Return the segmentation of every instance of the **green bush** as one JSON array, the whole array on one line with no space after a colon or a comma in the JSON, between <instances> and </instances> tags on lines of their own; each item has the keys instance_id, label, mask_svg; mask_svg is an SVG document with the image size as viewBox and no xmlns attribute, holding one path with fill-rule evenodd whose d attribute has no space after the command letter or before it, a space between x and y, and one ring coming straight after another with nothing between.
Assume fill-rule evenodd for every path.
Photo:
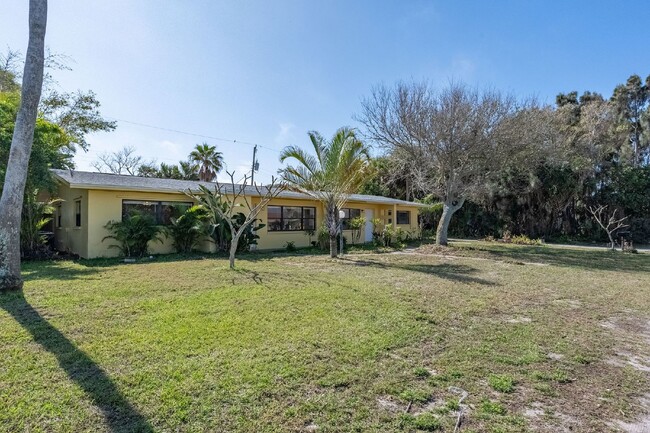
<instances>
[{"instance_id":1,"label":"green bush","mask_svg":"<svg viewBox=\"0 0 650 433\"><path fill-rule=\"evenodd\" d=\"M360 240L361 234L361 230L365 225L366 222L364 217L360 216L350 220L348 224L348 228L352 231L352 243L353 245Z\"/></svg>"},{"instance_id":2,"label":"green bush","mask_svg":"<svg viewBox=\"0 0 650 433\"><path fill-rule=\"evenodd\" d=\"M103 238L102 241L109 239L117 240L118 244L109 245L109 248L118 248L124 257L142 257L148 253L148 242L153 241L162 242L161 235L162 231L162 227L156 224L154 217L149 214L133 211L122 219L122 221L110 221L104 226L112 234Z\"/></svg>"},{"instance_id":3,"label":"green bush","mask_svg":"<svg viewBox=\"0 0 650 433\"><path fill-rule=\"evenodd\" d=\"M285 245L285 250L288 252L293 252L297 251L297 249L294 241L287 241Z\"/></svg>"},{"instance_id":4,"label":"green bush","mask_svg":"<svg viewBox=\"0 0 650 433\"><path fill-rule=\"evenodd\" d=\"M49 258L53 252L47 247L47 238L42 232L43 228L52 220L51 214L53 213L55 204L61 201L57 199L45 202L37 201L37 193L25 194L21 216L20 239L21 258L40 259Z\"/></svg>"},{"instance_id":5,"label":"green bush","mask_svg":"<svg viewBox=\"0 0 650 433\"><path fill-rule=\"evenodd\" d=\"M207 211L201 205L196 205L187 209L177 218L171 218L170 225L164 228L165 235L172 238L174 247L178 253L189 253L195 248L203 236L207 234L205 223L208 216Z\"/></svg>"},{"instance_id":6,"label":"green bush","mask_svg":"<svg viewBox=\"0 0 650 433\"><path fill-rule=\"evenodd\" d=\"M532 239L525 235L515 235L517 236L512 236L511 241L511 243L521 245L542 245L542 243L541 239Z\"/></svg>"}]
</instances>

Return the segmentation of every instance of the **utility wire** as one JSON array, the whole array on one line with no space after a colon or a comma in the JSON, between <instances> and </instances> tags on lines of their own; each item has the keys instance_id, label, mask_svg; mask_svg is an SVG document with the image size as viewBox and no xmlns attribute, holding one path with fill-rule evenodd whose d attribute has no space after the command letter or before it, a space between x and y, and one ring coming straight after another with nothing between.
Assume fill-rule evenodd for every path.
<instances>
[{"instance_id":1,"label":"utility wire","mask_svg":"<svg viewBox=\"0 0 650 433\"><path fill-rule=\"evenodd\" d=\"M184 131L168 128L146 124L122 119L107 117L107 119L113 120L133 125L177 133L196 137L225 142L245 144L246 145L254 146L256 145L263 148L277 153L281 153L282 152L270 147L255 143L245 141L241 141L236 139L229 139L218 137Z\"/></svg>"}]
</instances>

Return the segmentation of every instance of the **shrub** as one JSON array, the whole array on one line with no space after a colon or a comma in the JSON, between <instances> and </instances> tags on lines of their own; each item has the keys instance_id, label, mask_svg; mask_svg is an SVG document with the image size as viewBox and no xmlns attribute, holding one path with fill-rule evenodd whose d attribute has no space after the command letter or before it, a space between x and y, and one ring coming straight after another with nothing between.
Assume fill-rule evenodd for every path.
<instances>
[{"instance_id":1,"label":"shrub","mask_svg":"<svg viewBox=\"0 0 650 433\"><path fill-rule=\"evenodd\" d=\"M171 218L171 222L169 226L165 227L164 231L165 235L172 238L174 247L178 253L189 253L194 249L204 235L207 234L206 228L204 223L208 216L206 211L201 205L196 205L189 208L177 218Z\"/></svg>"},{"instance_id":2,"label":"shrub","mask_svg":"<svg viewBox=\"0 0 650 433\"><path fill-rule=\"evenodd\" d=\"M515 381L511 376L507 375L490 375L488 378L488 383L494 390L505 393L511 393L514 389Z\"/></svg>"},{"instance_id":3,"label":"shrub","mask_svg":"<svg viewBox=\"0 0 650 433\"><path fill-rule=\"evenodd\" d=\"M287 241L285 245L285 250L288 252L295 252L297 249L294 241Z\"/></svg>"},{"instance_id":4,"label":"shrub","mask_svg":"<svg viewBox=\"0 0 650 433\"><path fill-rule=\"evenodd\" d=\"M525 235L516 235L511 238L511 243L515 244L524 245L541 245L542 243L541 239L532 239Z\"/></svg>"},{"instance_id":5,"label":"shrub","mask_svg":"<svg viewBox=\"0 0 650 433\"><path fill-rule=\"evenodd\" d=\"M221 209L222 213L227 213L228 206L228 202L222 200L220 196L217 195L213 197L204 197L201 202L206 207L208 227L207 231L210 237L220 251L229 251L231 243L232 237L230 226L226 220L222 217L217 208ZM256 224L256 221L262 221L258 219L250 224L243 233L239 239L237 247L237 252L241 252L249 250L251 245L256 245L259 237L256 232L267 225L263 224ZM246 214L239 212L232 215L232 220L235 232L240 229L246 219Z\"/></svg>"},{"instance_id":6,"label":"shrub","mask_svg":"<svg viewBox=\"0 0 650 433\"><path fill-rule=\"evenodd\" d=\"M312 239L315 235L316 234L315 230L305 230L304 233L308 238L308 241L310 245L315 246L315 243L317 242L313 242Z\"/></svg>"},{"instance_id":7,"label":"shrub","mask_svg":"<svg viewBox=\"0 0 650 433\"><path fill-rule=\"evenodd\" d=\"M153 241L162 242L160 235L162 231L162 227L158 226L153 216L143 213L134 210L132 213L124 217L122 221L110 221L104 226L112 234L103 238L102 241L109 239L117 240L118 245L110 245L109 248L118 248L124 257L141 257L148 253L148 242Z\"/></svg>"},{"instance_id":8,"label":"shrub","mask_svg":"<svg viewBox=\"0 0 650 433\"><path fill-rule=\"evenodd\" d=\"M322 250L328 250L329 248L329 232L327 228L324 224L320 224L322 225L318 228L317 235L317 239L318 247Z\"/></svg>"},{"instance_id":9,"label":"shrub","mask_svg":"<svg viewBox=\"0 0 650 433\"><path fill-rule=\"evenodd\" d=\"M53 213L55 204L62 201L58 199L45 202L40 202L36 200L37 192L25 195L21 217L20 238L21 256L24 258L37 259L50 258L54 252L47 246L48 238L43 234L42 230L52 219L50 215Z\"/></svg>"},{"instance_id":10,"label":"shrub","mask_svg":"<svg viewBox=\"0 0 650 433\"><path fill-rule=\"evenodd\" d=\"M352 231L352 243L353 245L360 240L361 234L361 230L365 225L365 217L360 216L350 220L348 224L349 229Z\"/></svg>"}]
</instances>

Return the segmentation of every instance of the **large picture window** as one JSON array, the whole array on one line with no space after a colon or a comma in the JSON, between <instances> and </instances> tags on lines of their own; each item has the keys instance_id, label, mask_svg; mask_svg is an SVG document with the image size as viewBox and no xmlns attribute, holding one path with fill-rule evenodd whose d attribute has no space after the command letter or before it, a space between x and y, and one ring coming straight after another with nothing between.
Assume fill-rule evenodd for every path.
<instances>
[{"instance_id":1,"label":"large picture window","mask_svg":"<svg viewBox=\"0 0 650 433\"><path fill-rule=\"evenodd\" d=\"M156 201L123 200L122 205L122 218L128 217L132 212L138 212L151 215L155 220L157 224L164 225L169 225L171 222L171 218L179 216L192 206L192 202L178 202Z\"/></svg>"},{"instance_id":2,"label":"large picture window","mask_svg":"<svg viewBox=\"0 0 650 433\"><path fill-rule=\"evenodd\" d=\"M396 218L397 224L409 225L410 223L410 211L397 211Z\"/></svg>"},{"instance_id":3,"label":"large picture window","mask_svg":"<svg viewBox=\"0 0 650 433\"><path fill-rule=\"evenodd\" d=\"M267 223L268 231L294 231L315 230L316 224L316 207L286 206L267 206Z\"/></svg>"},{"instance_id":4,"label":"large picture window","mask_svg":"<svg viewBox=\"0 0 650 433\"><path fill-rule=\"evenodd\" d=\"M343 230L345 230L349 229L349 221L355 218L357 218L361 216L361 210L359 209L343 208L342 211L344 212L344 216L341 220L341 225Z\"/></svg>"}]
</instances>

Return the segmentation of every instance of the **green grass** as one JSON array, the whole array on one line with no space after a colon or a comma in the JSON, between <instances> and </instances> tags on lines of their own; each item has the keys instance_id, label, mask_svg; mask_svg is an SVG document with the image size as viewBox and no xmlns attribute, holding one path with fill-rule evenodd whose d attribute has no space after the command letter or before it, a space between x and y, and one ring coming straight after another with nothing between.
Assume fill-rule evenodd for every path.
<instances>
[{"instance_id":1,"label":"green grass","mask_svg":"<svg viewBox=\"0 0 650 433\"><path fill-rule=\"evenodd\" d=\"M644 357L643 330L650 317L650 255L473 243L438 254L350 254L343 261L304 254L248 255L238 261L238 271L229 271L226 259L197 256L167 256L129 266L113 260L24 264L25 292L0 295L0 431L63 432L94 431L275 432L315 430L319 432L378 432L453 431L459 395L453 387L467 391L463 431L524 432L545 422L551 432L569 416L580 422L572 431L607 431L610 421L642 415L638 400L650 384L645 371L608 362L615 352L627 350ZM544 408L545 416L534 419L523 415L533 403ZM609 321L629 331L623 345L617 330L600 325Z\"/></svg>"}]
</instances>

